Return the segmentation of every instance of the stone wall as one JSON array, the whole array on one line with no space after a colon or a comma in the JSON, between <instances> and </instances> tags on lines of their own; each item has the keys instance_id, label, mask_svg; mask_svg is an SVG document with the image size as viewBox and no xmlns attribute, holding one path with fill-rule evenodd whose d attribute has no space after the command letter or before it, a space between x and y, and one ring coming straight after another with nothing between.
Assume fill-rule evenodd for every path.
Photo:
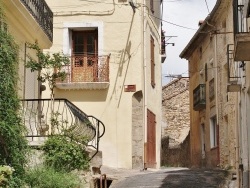
<instances>
[{"instance_id":1,"label":"stone wall","mask_svg":"<svg viewBox=\"0 0 250 188\"><path fill-rule=\"evenodd\" d=\"M144 131L143 126L143 101L142 92L140 91L134 94L132 98L132 106L133 110L132 117L132 160L132 168L135 169L142 169L143 167L143 151L144 147L143 132Z\"/></svg>"},{"instance_id":2,"label":"stone wall","mask_svg":"<svg viewBox=\"0 0 250 188\"><path fill-rule=\"evenodd\" d=\"M179 161L184 160L185 162L187 155L189 158L190 153L189 148L189 141L188 137L190 129L190 116L189 111L190 113L189 100L189 78L181 78L173 81L167 85L163 87L162 91L163 95L162 102L162 113L163 118L162 131L162 165L167 161L171 163L176 166L183 165L183 163L179 163ZM174 157L178 155L178 158ZM170 163L166 165L171 165Z\"/></svg>"}]
</instances>

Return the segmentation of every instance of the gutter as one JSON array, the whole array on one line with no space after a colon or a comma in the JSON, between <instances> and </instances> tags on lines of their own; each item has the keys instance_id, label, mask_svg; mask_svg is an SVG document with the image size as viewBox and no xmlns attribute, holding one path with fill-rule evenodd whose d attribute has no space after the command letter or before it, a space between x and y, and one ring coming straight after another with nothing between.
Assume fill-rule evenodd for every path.
<instances>
[{"instance_id":1,"label":"gutter","mask_svg":"<svg viewBox=\"0 0 250 188\"><path fill-rule=\"evenodd\" d=\"M207 25L210 26L209 22L210 22L215 15L215 14L218 9L220 5L223 0L217 0L217 1L211 13L207 16L202 24L196 32L192 38L184 49L180 54L179 56L180 58L184 58L188 60L188 58L191 56L188 54L192 53L188 51L190 51L190 49L195 50L191 47L195 41L198 40L199 36L200 36L201 32Z\"/></svg>"}]
</instances>

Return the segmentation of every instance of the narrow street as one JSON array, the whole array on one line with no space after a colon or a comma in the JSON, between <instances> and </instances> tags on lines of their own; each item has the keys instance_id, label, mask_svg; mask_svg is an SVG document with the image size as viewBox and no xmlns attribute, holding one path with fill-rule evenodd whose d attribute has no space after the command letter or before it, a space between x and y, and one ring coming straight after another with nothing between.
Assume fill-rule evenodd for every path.
<instances>
[{"instance_id":1,"label":"narrow street","mask_svg":"<svg viewBox=\"0 0 250 188\"><path fill-rule=\"evenodd\" d=\"M151 171L153 170L141 171L132 171L122 175L120 173L120 178L116 181L111 184L110 188L208 188L229 187L225 185L225 181L227 177L227 172L222 170L200 169L174 168L166 168L158 170ZM233 188L235 186L229 186Z\"/></svg>"}]
</instances>

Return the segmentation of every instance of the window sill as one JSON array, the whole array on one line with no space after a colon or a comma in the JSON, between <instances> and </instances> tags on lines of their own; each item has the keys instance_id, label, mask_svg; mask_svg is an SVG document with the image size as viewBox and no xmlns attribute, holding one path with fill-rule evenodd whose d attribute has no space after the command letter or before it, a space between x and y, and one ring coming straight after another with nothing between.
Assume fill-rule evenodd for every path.
<instances>
[{"instance_id":1,"label":"window sill","mask_svg":"<svg viewBox=\"0 0 250 188\"><path fill-rule=\"evenodd\" d=\"M210 148L210 151L218 149L218 146L213 146L215 147Z\"/></svg>"}]
</instances>

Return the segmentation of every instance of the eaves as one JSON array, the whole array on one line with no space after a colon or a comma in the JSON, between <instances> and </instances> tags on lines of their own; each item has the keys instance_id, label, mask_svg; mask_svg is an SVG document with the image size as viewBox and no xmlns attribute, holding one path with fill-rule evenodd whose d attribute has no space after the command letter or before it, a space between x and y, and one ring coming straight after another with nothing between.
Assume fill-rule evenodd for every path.
<instances>
[{"instance_id":1,"label":"eaves","mask_svg":"<svg viewBox=\"0 0 250 188\"><path fill-rule=\"evenodd\" d=\"M197 50L198 45L202 42L209 32L214 27L210 24L213 23L213 20L216 20L219 13L220 8L221 9L220 5L221 5L223 1L228 1L226 0L217 0L217 1L212 11L205 19L202 24L196 32L192 38L184 49L180 54L179 56L180 58L184 58L188 60L193 53L196 48Z\"/></svg>"}]
</instances>

